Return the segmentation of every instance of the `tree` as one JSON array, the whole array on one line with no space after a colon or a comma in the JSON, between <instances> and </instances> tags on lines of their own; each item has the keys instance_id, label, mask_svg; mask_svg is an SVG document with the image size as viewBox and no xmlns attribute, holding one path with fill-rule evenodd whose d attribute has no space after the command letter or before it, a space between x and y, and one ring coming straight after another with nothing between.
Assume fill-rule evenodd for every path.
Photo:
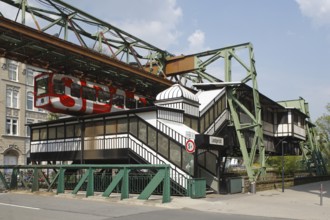
<instances>
[{"instance_id":1,"label":"tree","mask_svg":"<svg viewBox=\"0 0 330 220\"><path fill-rule=\"evenodd\" d=\"M318 141L320 148L320 149L324 156L325 155L327 161L329 161L330 157L330 103L328 103L326 107L327 113L325 113L320 117L316 120L316 127L318 135Z\"/></svg>"},{"instance_id":2,"label":"tree","mask_svg":"<svg viewBox=\"0 0 330 220\"><path fill-rule=\"evenodd\" d=\"M316 120L317 129L319 137L320 137L319 140L323 139L321 140L328 142L329 142L330 132L330 103L328 103L326 107L327 111L327 113L325 113L320 117Z\"/></svg>"}]
</instances>

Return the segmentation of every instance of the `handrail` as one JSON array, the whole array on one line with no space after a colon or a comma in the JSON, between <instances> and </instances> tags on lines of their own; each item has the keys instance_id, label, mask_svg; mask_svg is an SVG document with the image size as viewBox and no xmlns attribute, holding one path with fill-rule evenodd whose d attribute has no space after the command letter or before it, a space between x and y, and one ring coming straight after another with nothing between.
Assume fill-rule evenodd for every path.
<instances>
[{"instance_id":1,"label":"handrail","mask_svg":"<svg viewBox=\"0 0 330 220\"><path fill-rule=\"evenodd\" d=\"M188 178L177 170L178 167L170 162L171 161L165 161L161 158L160 158L156 156L160 154L156 152L153 154L151 149L149 150L145 149L142 145L132 138L130 138L128 139L136 145L133 146L129 145L129 148L147 162L152 163L152 162L156 162L159 164L165 165L166 164L170 166L170 177L177 183L181 186L187 189L187 180ZM139 150L134 149L135 146L139 147ZM142 155L141 156L138 152L140 152ZM150 158L146 156L151 156ZM142 154L147 154L148 155L144 155ZM189 175L187 174L186 174L187 176Z\"/></svg>"},{"instance_id":2,"label":"handrail","mask_svg":"<svg viewBox=\"0 0 330 220\"><path fill-rule=\"evenodd\" d=\"M157 129L158 129L178 142L182 145L185 146L186 142L187 142L188 138L187 138L173 129L168 126L162 122L158 120L157 121ZM170 132L166 132L167 129Z\"/></svg>"}]
</instances>

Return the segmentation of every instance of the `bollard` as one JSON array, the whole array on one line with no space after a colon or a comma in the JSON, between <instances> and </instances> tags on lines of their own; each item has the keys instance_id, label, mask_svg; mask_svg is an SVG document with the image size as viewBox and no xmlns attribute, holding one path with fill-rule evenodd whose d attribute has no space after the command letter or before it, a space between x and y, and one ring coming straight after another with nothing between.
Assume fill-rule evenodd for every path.
<instances>
[{"instance_id":1,"label":"bollard","mask_svg":"<svg viewBox=\"0 0 330 220\"><path fill-rule=\"evenodd\" d=\"M252 194L256 194L256 182L251 182L250 185L250 191Z\"/></svg>"},{"instance_id":2,"label":"bollard","mask_svg":"<svg viewBox=\"0 0 330 220\"><path fill-rule=\"evenodd\" d=\"M323 185L321 182L320 189L320 206L324 205L323 204Z\"/></svg>"}]
</instances>

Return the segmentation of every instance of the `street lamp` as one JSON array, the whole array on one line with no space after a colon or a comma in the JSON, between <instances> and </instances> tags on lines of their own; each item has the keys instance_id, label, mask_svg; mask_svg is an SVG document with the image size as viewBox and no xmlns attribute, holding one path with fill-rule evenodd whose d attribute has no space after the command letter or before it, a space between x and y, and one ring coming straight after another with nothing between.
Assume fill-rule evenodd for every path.
<instances>
[{"instance_id":1,"label":"street lamp","mask_svg":"<svg viewBox=\"0 0 330 220\"><path fill-rule=\"evenodd\" d=\"M286 141L282 141L282 150L281 148L282 154L282 192L284 192L284 143L288 143Z\"/></svg>"}]
</instances>

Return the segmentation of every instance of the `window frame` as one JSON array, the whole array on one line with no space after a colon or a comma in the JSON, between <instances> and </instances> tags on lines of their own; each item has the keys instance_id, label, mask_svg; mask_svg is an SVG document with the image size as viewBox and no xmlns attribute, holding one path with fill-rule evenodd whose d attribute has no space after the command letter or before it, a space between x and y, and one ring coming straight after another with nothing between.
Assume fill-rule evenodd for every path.
<instances>
[{"instance_id":1,"label":"window frame","mask_svg":"<svg viewBox=\"0 0 330 220\"><path fill-rule=\"evenodd\" d=\"M8 78L10 81L14 81L17 82L18 80L18 65L14 63L9 63L8 66Z\"/></svg>"},{"instance_id":2,"label":"window frame","mask_svg":"<svg viewBox=\"0 0 330 220\"><path fill-rule=\"evenodd\" d=\"M34 96L33 92L29 91L28 90L26 97L26 110L33 111L34 111ZM31 108L29 108L28 103L29 105L29 100L31 103Z\"/></svg>"},{"instance_id":3,"label":"window frame","mask_svg":"<svg viewBox=\"0 0 330 220\"><path fill-rule=\"evenodd\" d=\"M18 136L19 134L18 118L14 118L8 117L6 119L6 135ZM13 131L16 130L16 132ZM8 122L9 120L9 124Z\"/></svg>"},{"instance_id":4,"label":"window frame","mask_svg":"<svg viewBox=\"0 0 330 220\"><path fill-rule=\"evenodd\" d=\"M19 90L15 88L11 87L7 87L6 90L6 107L18 109L19 107Z\"/></svg>"}]
</instances>

